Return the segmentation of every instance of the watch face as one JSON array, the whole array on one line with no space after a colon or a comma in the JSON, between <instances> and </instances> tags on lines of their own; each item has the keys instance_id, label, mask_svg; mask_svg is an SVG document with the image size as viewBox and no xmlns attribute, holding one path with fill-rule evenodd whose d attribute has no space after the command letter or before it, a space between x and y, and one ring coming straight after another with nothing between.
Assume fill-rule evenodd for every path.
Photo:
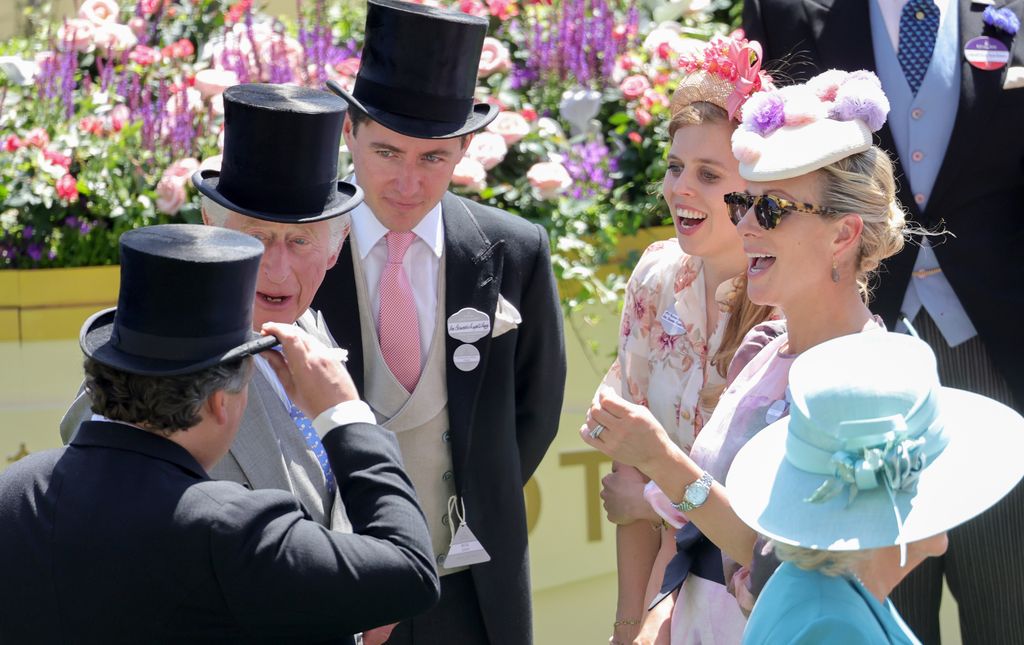
<instances>
[{"instance_id":1,"label":"watch face","mask_svg":"<svg viewBox=\"0 0 1024 645\"><path fill-rule=\"evenodd\" d=\"M702 486L692 485L686 491L684 497L687 502L694 506L699 506L705 502L709 494L709 489Z\"/></svg>"}]
</instances>

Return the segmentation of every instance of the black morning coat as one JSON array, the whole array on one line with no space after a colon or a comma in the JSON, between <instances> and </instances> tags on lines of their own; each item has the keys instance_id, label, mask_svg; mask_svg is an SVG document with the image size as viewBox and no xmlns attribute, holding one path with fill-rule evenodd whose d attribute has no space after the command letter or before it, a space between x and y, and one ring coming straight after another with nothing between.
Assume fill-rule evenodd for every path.
<instances>
[{"instance_id":1,"label":"black morning coat","mask_svg":"<svg viewBox=\"0 0 1024 645\"><path fill-rule=\"evenodd\" d=\"M27 456L0 474L0 643L21 644L43 643L353 643L351 634L422 612L436 601L439 591L426 524L400 460L396 443L382 428L369 424L352 424L331 430L322 440L335 472L348 474L337 481L356 535L332 532L309 518L291 494L276 490L248 490L233 482L211 480L187 450L162 437L123 424L85 421L68 447Z\"/></svg>"},{"instance_id":2,"label":"black morning coat","mask_svg":"<svg viewBox=\"0 0 1024 645\"><path fill-rule=\"evenodd\" d=\"M1018 409L1024 408L1024 377L1019 326L1024 312L1024 263L1021 252L1024 241L1024 88L1002 89L1009 69L1024 65L1023 33L1011 36L986 30L981 17L988 4L962 0L948 0L958 2L960 50L968 40L984 34L997 36L1011 51L1010 63L1000 69L989 71L973 68L961 54L961 84L958 111L944 160L924 212L915 203L888 125L878 132L880 144L896 162L898 197L914 222L934 230L942 224L956 237L932 241L937 259L995 365L1012 389ZM868 0L745 0L743 22L747 37L761 42L768 70L782 68L788 76L800 82L826 69L875 70ZM896 323L919 247L908 243L901 253L883 263L871 308L883 317L890 328ZM995 3L1024 17L1024 0Z\"/></svg>"},{"instance_id":3,"label":"black morning coat","mask_svg":"<svg viewBox=\"0 0 1024 645\"><path fill-rule=\"evenodd\" d=\"M478 368L465 372L454 367L452 355L461 342L446 334L446 352L448 407L456 489L464 501L471 529L492 559L471 569L489 639L496 645L529 645L532 641L529 570L523 487L536 469L557 432L565 384L566 368L561 310L550 263L548 240L543 228L518 217L447 193L442 201L446 263L445 318L467 306L487 314L493 323L499 293L521 313L519 327L495 338L487 336L473 343L481 354ZM320 311L337 343L349 351L348 369L361 393L364 379L364 363L351 246L347 244L319 290L312 307Z\"/></svg>"}]
</instances>

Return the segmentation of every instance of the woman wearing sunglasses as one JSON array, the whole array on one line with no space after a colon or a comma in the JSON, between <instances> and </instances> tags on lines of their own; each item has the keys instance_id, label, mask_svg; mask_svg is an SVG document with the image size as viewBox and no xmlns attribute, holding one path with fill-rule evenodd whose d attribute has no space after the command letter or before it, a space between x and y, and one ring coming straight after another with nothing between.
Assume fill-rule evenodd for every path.
<instances>
[{"instance_id":1,"label":"woman wearing sunglasses","mask_svg":"<svg viewBox=\"0 0 1024 645\"><path fill-rule=\"evenodd\" d=\"M628 283L617 358L603 382L629 401L647 407L666 429L672 443L687 452L721 394L730 360L750 328L770 316L772 308L754 305L747 299L742 277L747 263L740 238L722 196L744 187L730 143L743 102L764 86L771 87L769 78L760 73L760 45L740 39L716 38L702 51L681 62L686 74L671 98L669 132L671 143L662 191L675 225L676 238L654 243L645 251ZM616 522L619 592L611 642L632 643L638 635L667 631L672 604L670 600L648 615L646 606L662 584L664 565L675 554L674 528L663 523L643 494L646 478L632 467L616 464L613 473L605 478L602 494L610 521ZM744 621L733 599L724 593L716 626L739 633ZM653 503L669 504L663 497Z\"/></svg>"},{"instance_id":2,"label":"woman wearing sunglasses","mask_svg":"<svg viewBox=\"0 0 1024 645\"><path fill-rule=\"evenodd\" d=\"M746 612L754 605L749 569L754 560L757 534L739 519L730 507L728 493L721 484L737 451L760 430L788 413L786 393L789 366L798 354L831 338L882 328L866 305L868 279L881 260L898 252L904 241L904 216L896 200L892 165L886 154L872 144L872 135L884 122L889 105L873 73L849 73L832 70L802 85L754 94L744 107L743 121L732 137L732 148L748 190L727 196L747 258L747 293L753 303L780 307L786 318L787 332L774 339L738 370L689 454L679 449L650 412L606 390L595 401L581 435L585 442L649 476L688 520L677 541L685 548L670 567L681 578L687 603L676 605L671 629L672 643L713 642L706 634L696 634L684 627L708 620L700 614L713 610L713 605L700 601L728 585ZM707 540L722 551L722 569L695 576L691 570L699 560L692 553L707 553Z\"/></svg>"}]
</instances>

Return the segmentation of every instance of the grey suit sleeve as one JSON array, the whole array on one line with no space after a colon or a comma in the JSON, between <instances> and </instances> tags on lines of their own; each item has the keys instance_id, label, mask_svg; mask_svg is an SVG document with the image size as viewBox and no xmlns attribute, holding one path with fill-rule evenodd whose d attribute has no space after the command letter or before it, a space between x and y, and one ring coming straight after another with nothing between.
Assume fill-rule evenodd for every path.
<instances>
[{"instance_id":1,"label":"grey suit sleeve","mask_svg":"<svg viewBox=\"0 0 1024 645\"><path fill-rule=\"evenodd\" d=\"M536 469L557 433L564 393L567 369L564 340L562 312L551 264L548 238L543 228L538 225L534 263L524 283L520 310L523 321L519 328L519 337L516 351L515 382L517 440L524 485Z\"/></svg>"},{"instance_id":2,"label":"grey suit sleeve","mask_svg":"<svg viewBox=\"0 0 1024 645\"><path fill-rule=\"evenodd\" d=\"M356 534L340 534L305 518L292 497L280 491L247 492L231 487L236 493L218 508L210 539L210 557L227 604L240 623L263 638L318 640L352 633L401 620L423 612L437 601L439 590L426 524L411 483L403 471L397 449L381 427L369 424L354 424L333 430L322 439L334 471L348 474L339 480L340 491Z\"/></svg>"}]
</instances>

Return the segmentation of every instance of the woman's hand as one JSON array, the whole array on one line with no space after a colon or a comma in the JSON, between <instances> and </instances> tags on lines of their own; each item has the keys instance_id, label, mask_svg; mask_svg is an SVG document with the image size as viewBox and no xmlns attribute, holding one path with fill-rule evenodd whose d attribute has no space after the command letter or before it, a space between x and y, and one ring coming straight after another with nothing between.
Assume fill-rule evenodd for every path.
<instances>
[{"instance_id":1,"label":"woman's hand","mask_svg":"<svg viewBox=\"0 0 1024 645\"><path fill-rule=\"evenodd\" d=\"M675 454L681 452L670 439L665 430L646 407L630 403L610 389L603 389L588 412L587 422L580 430L581 438L588 444L621 463L635 467L648 476L659 466L663 466L674 460ZM599 423L603 428L596 438L590 435Z\"/></svg>"},{"instance_id":2,"label":"woman's hand","mask_svg":"<svg viewBox=\"0 0 1024 645\"><path fill-rule=\"evenodd\" d=\"M643 495L644 487L648 479L634 467L614 463L610 474L606 475L602 480L603 487L601 493L608 520L616 524L629 524L641 520L656 523L661 519L646 501Z\"/></svg>"}]
</instances>

